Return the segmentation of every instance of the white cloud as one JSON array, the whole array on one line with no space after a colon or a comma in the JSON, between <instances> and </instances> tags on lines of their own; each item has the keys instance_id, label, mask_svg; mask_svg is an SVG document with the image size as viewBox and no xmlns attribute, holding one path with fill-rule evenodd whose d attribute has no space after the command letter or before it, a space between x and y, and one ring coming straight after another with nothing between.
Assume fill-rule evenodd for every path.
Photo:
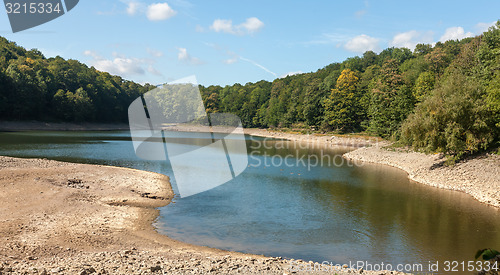
<instances>
[{"instance_id":1,"label":"white cloud","mask_svg":"<svg viewBox=\"0 0 500 275\"><path fill-rule=\"evenodd\" d=\"M98 70L107 72L111 74L118 75L124 77L128 77L132 75L144 75L146 70L151 73L160 74L153 66L154 61L146 59L134 58L124 56L117 53L113 53L113 58L109 59L104 58L94 51L86 50L83 54L92 58L93 59L89 62L91 66L93 66Z\"/></svg>"},{"instance_id":2,"label":"white cloud","mask_svg":"<svg viewBox=\"0 0 500 275\"><path fill-rule=\"evenodd\" d=\"M474 34L470 32L465 33L465 30L461 27L449 27L451 28L447 28L444 35L442 36L441 37L439 41L444 42L450 40L460 40L467 37L471 37L475 35Z\"/></svg>"},{"instance_id":3,"label":"white cloud","mask_svg":"<svg viewBox=\"0 0 500 275\"><path fill-rule=\"evenodd\" d=\"M177 12L172 9L167 3L155 3L155 4L148 5L146 14L147 18L151 21L160 21L168 19L174 16Z\"/></svg>"},{"instance_id":4,"label":"white cloud","mask_svg":"<svg viewBox=\"0 0 500 275\"><path fill-rule=\"evenodd\" d=\"M214 30L216 32L221 32L234 33L233 27L232 25L232 21L230 20L216 19L210 27L210 29Z\"/></svg>"},{"instance_id":5,"label":"white cloud","mask_svg":"<svg viewBox=\"0 0 500 275\"><path fill-rule=\"evenodd\" d=\"M302 74L303 72L299 70L300 71L290 72L289 72L280 76L279 78L284 78L288 76L299 75L297 74Z\"/></svg>"},{"instance_id":6,"label":"white cloud","mask_svg":"<svg viewBox=\"0 0 500 275\"><path fill-rule=\"evenodd\" d=\"M140 66L142 62L140 60L128 58L121 58L117 57L111 60L103 59L95 61L94 65L96 69L108 72L112 74L116 74L126 76L136 74L144 74L144 70Z\"/></svg>"},{"instance_id":7,"label":"white cloud","mask_svg":"<svg viewBox=\"0 0 500 275\"><path fill-rule=\"evenodd\" d=\"M160 72L151 65L149 65L147 69L148 72L155 75L162 76L162 73Z\"/></svg>"},{"instance_id":8,"label":"white cloud","mask_svg":"<svg viewBox=\"0 0 500 275\"><path fill-rule=\"evenodd\" d=\"M223 32L232 34L239 35L251 34L260 31L264 27L264 23L256 17L251 17L246 19L246 21L238 25L233 25L232 20L220 19L215 19L210 28L210 29L216 32Z\"/></svg>"},{"instance_id":9,"label":"white cloud","mask_svg":"<svg viewBox=\"0 0 500 275\"><path fill-rule=\"evenodd\" d=\"M253 33L258 31L264 27L264 23L257 18L255 17L250 17L252 18L247 18L247 20L243 23L241 24L241 28L245 29L248 33Z\"/></svg>"},{"instance_id":10,"label":"white cloud","mask_svg":"<svg viewBox=\"0 0 500 275\"><path fill-rule=\"evenodd\" d=\"M164 55L162 51L157 50L149 48L147 48L147 51L151 56L156 57L158 58L163 56Z\"/></svg>"},{"instance_id":11,"label":"white cloud","mask_svg":"<svg viewBox=\"0 0 500 275\"><path fill-rule=\"evenodd\" d=\"M185 48L178 48L178 59L179 61L183 61L189 64L194 65L200 65L204 63L199 59L188 54L187 49Z\"/></svg>"},{"instance_id":12,"label":"white cloud","mask_svg":"<svg viewBox=\"0 0 500 275\"><path fill-rule=\"evenodd\" d=\"M381 41L379 39L368 36L369 35L362 34L348 41L344 46L345 49L352 52L363 53L370 50L376 52L380 51L379 41Z\"/></svg>"},{"instance_id":13,"label":"white cloud","mask_svg":"<svg viewBox=\"0 0 500 275\"><path fill-rule=\"evenodd\" d=\"M132 15L134 15L141 11L142 6L142 3L134 1L127 3L127 8L126 10L127 14Z\"/></svg>"},{"instance_id":14,"label":"white cloud","mask_svg":"<svg viewBox=\"0 0 500 275\"><path fill-rule=\"evenodd\" d=\"M482 34L484 32L488 31L489 27L494 26L496 23L496 21L492 21L494 22L486 23L481 22L477 24L476 23L475 29L476 27L476 34Z\"/></svg>"},{"instance_id":15,"label":"white cloud","mask_svg":"<svg viewBox=\"0 0 500 275\"><path fill-rule=\"evenodd\" d=\"M404 47L413 50L417 44L423 43L426 44L433 44L433 32L430 31L426 32L421 32L414 30L410 31L396 34L392 40L389 44L394 47Z\"/></svg>"},{"instance_id":16,"label":"white cloud","mask_svg":"<svg viewBox=\"0 0 500 275\"><path fill-rule=\"evenodd\" d=\"M187 52L187 49L185 48L178 48L178 60L186 60L190 57L189 56Z\"/></svg>"},{"instance_id":17,"label":"white cloud","mask_svg":"<svg viewBox=\"0 0 500 275\"><path fill-rule=\"evenodd\" d=\"M95 51L87 50L85 52L84 50L84 55L93 57L95 59L101 58L100 57Z\"/></svg>"}]
</instances>

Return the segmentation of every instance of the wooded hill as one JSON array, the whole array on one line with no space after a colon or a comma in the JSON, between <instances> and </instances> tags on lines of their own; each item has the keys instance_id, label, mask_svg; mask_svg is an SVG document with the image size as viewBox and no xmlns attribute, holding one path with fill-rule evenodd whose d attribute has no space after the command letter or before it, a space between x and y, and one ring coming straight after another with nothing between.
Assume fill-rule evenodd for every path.
<instances>
[{"instance_id":1,"label":"wooded hill","mask_svg":"<svg viewBox=\"0 0 500 275\"><path fill-rule=\"evenodd\" d=\"M290 127L342 133L365 132L397 140L403 144L427 151L442 151L458 157L467 154L498 147L500 132L500 21L480 36L456 41L439 42L434 45L418 44L414 51L404 48L388 48L378 54L369 51L340 63L333 63L315 72L290 76L274 80L228 86L199 86L208 112L227 112L236 114L241 118L245 127ZM100 71L74 60L65 60L60 57L46 59L36 48L28 51L12 42L0 37L0 120L52 120L78 122L126 122L128 105L140 95L154 88L151 84L142 85Z\"/></svg>"},{"instance_id":2,"label":"wooded hill","mask_svg":"<svg viewBox=\"0 0 500 275\"><path fill-rule=\"evenodd\" d=\"M150 85L141 85L110 74L105 72L101 72L76 60L65 60L60 57L46 59L41 52L35 49L27 50L0 36L0 120L50 120L78 122L127 122L127 112L129 104L143 93L155 87Z\"/></svg>"},{"instance_id":3,"label":"wooded hill","mask_svg":"<svg viewBox=\"0 0 500 275\"><path fill-rule=\"evenodd\" d=\"M402 144L430 152L445 152L459 158L464 155L499 146L500 126L500 21L480 36L456 41L439 42L434 45L418 44L413 52L405 48L388 48L377 54L371 51L365 52L362 56L349 58L341 63L333 63L313 73L307 73L274 80L272 83L265 81L221 87L217 86L202 87L202 93L207 109L212 112L229 112L239 115L246 127L277 127L310 128L341 133L364 132L398 140Z\"/></svg>"}]
</instances>

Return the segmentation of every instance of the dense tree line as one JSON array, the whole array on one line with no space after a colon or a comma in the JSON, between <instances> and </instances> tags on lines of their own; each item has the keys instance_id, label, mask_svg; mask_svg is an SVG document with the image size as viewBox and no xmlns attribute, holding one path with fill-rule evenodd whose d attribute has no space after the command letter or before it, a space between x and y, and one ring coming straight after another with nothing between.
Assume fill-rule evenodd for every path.
<instances>
[{"instance_id":1,"label":"dense tree line","mask_svg":"<svg viewBox=\"0 0 500 275\"><path fill-rule=\"evenodd\" d=\"M46 59L41 52L35 49L26 50L0 36L0 119L7 120L49 120L85 122L127 122L127 110L130 103L143 93L153 88L149 85L141 85L100 71L74 60L65 60L60 57Z\"/></svg>"},{"instance_id":2,"label":"dense tree line","mask_svg":"<svg viewBox=\"0 0 500 275\"><path fill-rule=\"evenodd\" d=\"M485 150L499 145L500 135L500 21L480 36L431 45L418 44L413 52L406 48L387 48L379 54L369 51L340 63L333 63L315 72L289 76L271 81L260 81L255 83L199 87L208 113L226 112L239 115L245 127L278 128L298 128L341 133L366 132L386 138L392 138L404 144L427 151L442 151L458 157L464 154ZM126 122L128 105L140 95L155 87L150 85L141 85L97 70L74 60L65 60L60 57L46 59L38 50L26 50L0 37L0 119L28 120L26 119L101 122Z\"/></svg>"},{"instance_id":3,"label":"dense tree line","mask_svg":"<svg viewBox=\"0 0 500 275\"><path fill-rule=\"evenodd\" d=\"M379 54L369 51L358 57L349 58L341 63L333 63L316 72L290 76L269 82L264 81L222 87L218 86L201 87L202 96L210 112L229 112L237 114L242 120L245 127L256 127L301 128L348 133L365 131L386 138L392 138L404 144L427 151L439 151L448 153L457 157L498 146L500 134L500 22L480 36L431 45L418 44L413 52L405 48L387 48Z\"/></svg>"}]
</instances>

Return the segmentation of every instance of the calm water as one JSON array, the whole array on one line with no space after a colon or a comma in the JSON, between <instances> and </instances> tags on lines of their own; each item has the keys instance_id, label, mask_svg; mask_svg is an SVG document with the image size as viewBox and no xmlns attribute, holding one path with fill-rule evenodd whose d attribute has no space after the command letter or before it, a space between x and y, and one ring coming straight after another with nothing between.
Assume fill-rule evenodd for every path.
<instances>
[{"instance_id":1,"label":"calm water","mask_svg":"<svg viewBox=\"0 0 500 275\"><path fill-rule=\"evenodd\" d=\"M249 166L240 176L225 184L209 191L185 198L175 198L174 203L160 209L161 214L156 224L159 231L173 238L190 243L237 251L318 261L327 261L336 264L347 264L351 261L366 261L370 263L411 264L422 263L426 270L429 261L440 261L441 268L446 260L470 261L479 248L500 248L500 211L479 203L464 194L430 187L408 181L406 174L400 170L379 165L354 166L339 157L349 148L306 148L290 142L247 137L247 146L250 152ZM144 161L135 156L128 132L118 132L32 132L0 133L0 155L45 158L72 162L100 164L128 167L157 172L173 176L168 162ZM194 133L176 133L176 137L168 141L197 144L207 143ZM322 159L324 165L308 168L307 156L314 156L309 163L314 164L315 159ZM288 156L288 164L293 163L292 168L278 161Z\"/></svg>"}]
</instances>

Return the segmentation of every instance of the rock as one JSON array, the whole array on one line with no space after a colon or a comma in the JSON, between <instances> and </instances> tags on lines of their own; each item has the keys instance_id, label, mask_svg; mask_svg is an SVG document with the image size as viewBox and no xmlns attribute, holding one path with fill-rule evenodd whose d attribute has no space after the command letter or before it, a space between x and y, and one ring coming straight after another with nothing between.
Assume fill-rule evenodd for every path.
<instances>
[{"instance_id":1,"label":"rock","mask_svg":"<svg viewBox=\"0 0 500 275\"><path fill-rule=\"evenodd\" d=\"M51 268L51 273L58 273L63 271L65 269L62 267L57 267L52 269Z\"/></svg>"},{"instance_id":2,"label":"rock","mask_svg":"<svg viewBox=\"0 0 500 275\"><path fill-rule=\"evenodd\" d=\"M155 266L150 268L151 272L157 272L161 271L162 268L159 266Z\"/></svg>"}]
</instances>

